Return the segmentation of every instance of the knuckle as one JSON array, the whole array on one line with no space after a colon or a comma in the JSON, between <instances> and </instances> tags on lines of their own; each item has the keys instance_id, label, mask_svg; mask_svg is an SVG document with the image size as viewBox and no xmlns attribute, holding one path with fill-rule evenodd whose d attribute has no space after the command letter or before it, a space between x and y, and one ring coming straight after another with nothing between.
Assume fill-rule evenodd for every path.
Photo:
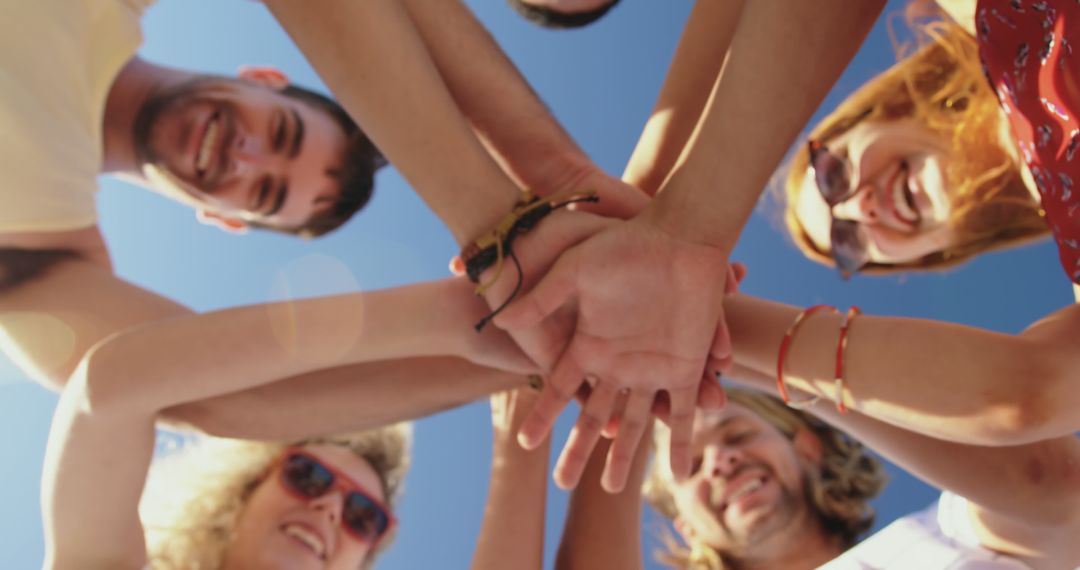
<instances>
[{"instance_id":1,"label":"knuckle","mask_svg":"<svg viewBox=\"0 0 1080 570\"><path fill-rule=\"evenodd\" d=\"M561 406L575 395L579 384L564 381L560 382L553 381L549 383L551 398L550 398L552 405L557 405Z\"/></svg>"},{"instance_id":2,"label":"knuckle","mask_svg":"<svg viewBox=\"0 0 1080 570\"><path fill-rule=\"evenodd\" d=\"M632 455L631 451L625 448L613 448L610 454L609 461L609 466L613 473L622 473L625 469L632 459Z\"/></svg>"},{"instance_id":3,"label":"knuckle","mask_svg":"<svg viewBox=\"0 0 1080 570\"><path fill-rule=\"evenodd\" d=\"M587 460L592 451L591 447L579 444L569 445L564 449L562 454L561 467L564 473L570 471L571 466L576 469L579 466L584 464Z\"/></svg>"},{"instance_id":4,"label":"knuckle","mask_svg":"<svg viewBox=\"0 0 1080 570\"><path fill-rule=\"evenodd\" d=\"M691 423L693 420L694 415L692 411L688 411L683 409L679 409L672 407L669 417L669 424L676 425L683 425Z\"/></svg>"},{"instance_id":5,"label":"knuckle","mask_svg":"<svg viewBox=\"0 0 1080 570\"><path fill-rule=\"evenodd\" d=\"M620 431L630 434L634 434L644 430L645 424L645 420L638 417L624 417L620 422Z\"/></svg>"}]
</instances>

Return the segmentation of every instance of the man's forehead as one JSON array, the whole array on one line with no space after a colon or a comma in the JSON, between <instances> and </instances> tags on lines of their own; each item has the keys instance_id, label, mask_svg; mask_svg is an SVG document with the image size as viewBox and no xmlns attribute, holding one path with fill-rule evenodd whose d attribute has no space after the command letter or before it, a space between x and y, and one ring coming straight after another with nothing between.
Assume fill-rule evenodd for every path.
<instances>
[{"instance_id":1,"label":"man's forehead","mask_svg":"<svg viewBox=\"0 0 1080 570\"><path fill-rule=\"evenodd\" d=\"M733 402L728 402L724 407L718 410L714 410L700 411L695 418L695 429L718 429L742 422L756 423L761 420L757 414L743 406Z\"/></svg>"}]
</instances>

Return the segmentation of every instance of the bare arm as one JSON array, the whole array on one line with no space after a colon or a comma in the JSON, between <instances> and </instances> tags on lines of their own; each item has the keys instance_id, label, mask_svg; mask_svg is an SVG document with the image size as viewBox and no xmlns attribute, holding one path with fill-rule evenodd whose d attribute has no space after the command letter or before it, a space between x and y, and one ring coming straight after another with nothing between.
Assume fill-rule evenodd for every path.
<instances>
[{"instance_id":1,"label":"bare arm","mask_svg":"<svg viewBox=\"0 0 1080 570\"><path fill-rule=\"evenodd\" d=\"M646 470L651 430L647 430L635 454L627 487L618 493L609 493L602 488L600 481L610 444L608 440L601 441L589 459L582 480L572 494L556 562L557 570L585 570L597 568L639 569L643 567L641 537L642 527L642 505L641 490Z\"/></svg>"},{"instance_id":2,"label":"bare arm","mask_svg":"<svg viewBox=\"0 0 1080 570\"><path fill-rule=\"evenodd\" d=\"M934 438L891 425L859 412L839 413L830 402L814 405L810 411L837 427L851 434L893 462L929 484L967 498L976 507L972 515L986 527L980 537L986 547L1019 556L1041 553L1041 566L1049 568L1070 567L1076 564L1076 553L1068 554L1080 527L1080 472L1075 468L1080 462L1080 440L1071 435L1017 446L989 447L962 444ZM740 367L731 374L737 381L765 391L775 391L773 377Z\"/></svg>"},{"instance_id":3,"label":"bare arm","mask_svg":"<svg viewBox=\"0 0 1080 570\"><path fill-rule=\"evenodd\" d=\"M784 0L754 0L743 7L731 44L729 57L709 99L697 129L688 144L682 164L666 182L661 197L652 203L665 229L692 242L713 244L729 252L772 172L796 136L855 53L884 5L882 0L851 2L840 0L795 3Z\"/></svg>"},{"instance_id":4,"label":"bare arm","mask_svg":"<svg viewBox=\"0 0 1080 570\"><path fill-rule=\"evenodd\" d=\"M523 187L544 196L567 191L589 190L598 192L602 201L588 211L625 218L635 214L648 203L647 196L601 171L562 127L487 31L460 0L407 0L405 4L453 98L495 159Z\"/></svg>"},{"instance_id":5,"label":"bare arm","mask_svg":"<svg viewBox=\"0 0 1080 570\"><path fill-rule=\"evenodd\" d=\"M85 373L93 379L90 405L107 407L120 406L155 410L259 387L287 378L353 363L421 356L466 356L475 349L479 355L489 350L491 356L517 354L508 340L495 333L477 345L478 336L471 328L472 317L483 312L482 306L470 311L469 282L453 279L367 293L358 293L237 308L157 322L119 333L94 347L85 358Z\"/></svg>"},{"instance_id":6,"label":"bare arm","mask_svg":"<svg viewBox=\"0 0 1080 570\"><path fill-rule=\"evenodd\" d=\"M464 245L491 227L514 204L519 190L482 146L452 98L404 4L395 0L323 0L316 11L306 3L287 0L266 0L267 5L337 97L443 221L448 225L459 245Z\"/></svg>"},{"instance_id":7,"label":"bare arm","mask_svg":"<svg viewBox=\"0 0 1080 570\"><path fill-rule=\"evenodd\" d=\"M623 179L651 195L656 193L674 168L698 122L721 72L743 5L743 0L727 0L721 1L697 0L692 10L653 111L647 122L623 174Z\"/></svg>"},{"instance_id":8,"label":"bare arm","mask_svg":"<svg viewBox=\"0 0 1080 570\"><path fill-rule=\"evenodd\" d=\"M42 503L46 547L44 568L54 570L140 570L146 562L145 540L137 508L154 450L154 411L149 410L120 414L89 414L87 409L85 376L71 382L62 395L54 416L46 453L42 485Z\"/></svg>"},{"instance_id":9,"label":"bare arm","mask_svg":"<svg viewBox=\"0 0 1080 570\"><path fill-rule=\"evenodd\" d=\"M498 570L509 568L525 570L542 568L549 442L532 451L523 450L515 440L516 430L535 399L535 393L528 387L492 395L493 445L491 475L484 517L471 566L471 570Z\"/></svg>"},{"instance_id":10,"label":"bare arm","mask_svg":"<svg viewBox=\"0 0 1080 570\"><path fill-rule=\"evenodd\" d=\"M217 323L231 315L247 321L260 338L282 340L264 345L278 356L251 353L252 373L267 369L265 358L284 358L304 342L316 342L332 330L289 329L283 319L294 305L278 304L276 313L269 307L251 307L201 316L178 304L119 279L108 268L84 259L62 261L39 277L14 290L0 292L0 323L4 351L33 376L56 390L63 386L84 354L107 337L136 345L139 334L162 335L171 330L169 343L140 348L147 364L155 360L184 364L171 369L172 380L154 375L128 378L135 384L130 395L155 385L166 390L178 389L190 380L189 373L209 364L185 358L199 348L251 346L250 331L229 336L229 327L219 329ZM171 407L166 414L169 419L218 436L258 438L294 437L373 425L382 417L408 418L472 400L512 384L514 377L451 358L436 359L416 378L391 366L376 367L370 374L336 361L328 369L317 369L312 361L296 362L309 368L291 379L284 369L273 373L278 382L239 392L235 386L219 397ZM460 292L449 288L389 318L402 325L416 309L447 317L443 325L453 322L446 311L460 309L460 357L491 358L510 346L494 329L477 336L469 326L486 309L468 293L466 283ZM361 322L374 327L390 307L369 311L340 295L341 306L323 305L328 309L339 312L339 325L349 330L326 346L358 338ZM294 414L289 422L278 421L286 410L302 409L313 413ZM398 393L402 381L416 381L407 398ZM176 333L182 330L192 335L191 345ZM411 334L404 330L391 327L386 334ZM205 379L208 383L221 375L216 371ZM333 398L333 390L343 390L341 398ZM122 362L124 348L117 351ZM432 346L422 350L430 355Z\"/></svg>"},{"instance_id":11,"label":"bare arm","mask_svg":"<svg viewBox=\"0 0 1080 570\"><path fill-rule=\"evenodd\" d=\"M459 358L431 357L366 363L319 370L256 388L168 408L161 415L169 421L193 427L213 436L246 439L294 440L322 434L330 434L374 428L439 412L483 398L492 393L522 385L525 377L479 366Z\"/></svg>"},{"instance_id":12,"label":"bare arm","mask_svg":"<svg viewBox=\"0 0 1080 570\"><path fill-rule=\"evenodd\" d=\"M1080 401L1075 385L1080 363L1074 340L1080 324L1080 308L1075 305L1059 310L1015 336L950 323L908 318L864 316L857 318L850 329L845 361L845 403L868 415L928 435L974 444L1005 445L1033 442L1074 433L1080 426L1074 412ZM801 309L739 295L728 297L725 306L734 337L737 363L774 378L779 345L788 327ZM785 365L785 377L790 387L834 399L833 376L840 317L818 313L805 321L792 343Z\"/></svg>"}]
</instances>

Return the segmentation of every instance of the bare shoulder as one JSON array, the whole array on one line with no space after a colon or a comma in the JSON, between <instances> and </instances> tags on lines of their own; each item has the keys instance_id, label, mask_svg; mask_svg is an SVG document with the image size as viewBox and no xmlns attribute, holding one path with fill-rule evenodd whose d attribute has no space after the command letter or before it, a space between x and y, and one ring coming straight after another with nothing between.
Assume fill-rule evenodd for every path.
<instances>
[{"instance_id":1,"label":"bare shoulder","mask_svg":"<svg viewBox=\"0 0 1080 570\"><path fill-rule=\"evenodd\" d=\"M96 228L60 234L5 234L0 237L0 331L0 349L29 375L46 385L56 388L64 384L77 363L90 347L116 332L145 323L190 313L185 307L121 279L113 273L103 239Z\"/></svg>"}]
</instances>

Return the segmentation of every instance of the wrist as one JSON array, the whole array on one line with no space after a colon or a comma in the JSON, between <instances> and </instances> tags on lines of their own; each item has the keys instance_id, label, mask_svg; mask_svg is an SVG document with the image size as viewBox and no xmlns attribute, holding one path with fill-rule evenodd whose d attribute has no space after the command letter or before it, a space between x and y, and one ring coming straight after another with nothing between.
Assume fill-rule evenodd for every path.
<instances>
[{"instance_id":1,"label":"wrist","mask_svg":"<svg viewBox=\"0 0 1080 570\"><path fill-rule=\"evenodd\" d=\"M703 208L695 208L692 202L676 196L661 203L661 198L654 199L639 217L641 222L647 224L656 230L677 241L698 246L703 246L717 250L718 259L726 260L738 238L738 226L733 233L730 225L710 218L709 214L703 214Z\"/></svg>"},{"instance_id":2,"label":"wrist","mask_svg":"<svg viewBox=\"0 0 1080 570\"><path fill-rule=\"evenodd\" d=\"M472 243L496 225L507 213L511 211L521 198L522 194L520 190L515 187L512 193L504 190L484 192L475 200L470 200L468 204L463 201L461 205L461 209L455 220L448 220L447 224L458 246L463 248Z\"/></svg>"},{"instance_id":3,"label":"wrist","mask_svg":"<svg viewBox=\"0 0 1080 570\"><path fill-rule=\"evenodd\" d=\"M581 187L590 177L601 171L588 156L576 147L554 149L535 157L530 162L538 166L530 173L528 178L523 177L523 182L531 190L539 196L547 196L563 192L589 189Z\"/></svg>"},{"instance_id":4,"label":"wrist","mask_svg":"<svg viewBox=\"0 0 1080 570\"><path fill-rule=\"evenodd\" d=\"M478 335L474 328L475 323L487 314L488 310L485 301L474 293L475 286L462 276L443 281L437 295L431 296L432 304L429 313L434 316L429 324L436 337L448 354L472 361L477 355L477 340Z\"/></svg>"}]
</instances>

